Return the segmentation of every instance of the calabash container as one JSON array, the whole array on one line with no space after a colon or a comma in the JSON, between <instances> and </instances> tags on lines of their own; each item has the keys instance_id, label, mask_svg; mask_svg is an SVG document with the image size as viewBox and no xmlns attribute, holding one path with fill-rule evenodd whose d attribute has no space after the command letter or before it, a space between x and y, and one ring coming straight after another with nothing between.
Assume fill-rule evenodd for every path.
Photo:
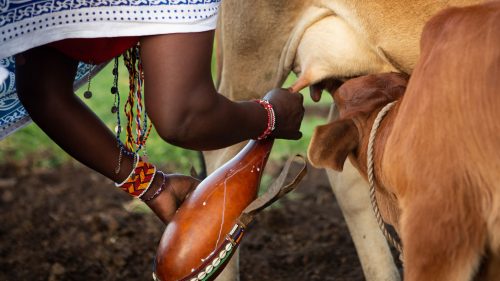
<instances>
[{"instance_id":1,"label":"calabash container","mask_svg":"<svg viewBox=\"0 0 500 281\"><path fill-rule=\"evenodd\" d=\"M272 139L257 141L250 141L236 156L214 172L203 181L199 185L181 206L171 222L166 227L157 250L154 276L160 281L176 281L180 280L193 281L202 281L213 280L222 270L236 249L245 231L245 225L237 220L244 209L256 198L262 174L273 144Z\"/></svg>"}]
</instances>

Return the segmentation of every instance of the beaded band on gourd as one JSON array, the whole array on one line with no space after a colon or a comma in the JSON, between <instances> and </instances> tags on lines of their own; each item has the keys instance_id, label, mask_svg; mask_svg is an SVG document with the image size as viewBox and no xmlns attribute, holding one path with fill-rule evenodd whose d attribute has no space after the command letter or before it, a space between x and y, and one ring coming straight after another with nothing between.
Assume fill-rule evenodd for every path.
<instances>
[{"instance_id":1,"label":"beaded band on gourd","mask_svg":"<svg viewBox=\"0 0 500 281\"><path fill-rule=\"evenodd\" d=\"M135 197L141 197L148 190L152 183L154 179L156 172L156 168L153 164L146 162L142 161L141 157L135 156L134 159L135 164L133 169L129 176L121 183L115 185L131 195Z\"/></svg>"},{"instance_id":2,"label":"beaded band on gourd","mask_svg":"<svg viewBox=\"0 0 500 281\"><path fill-rule=\"evenodd\" d=\"M195 270L185 277L178 281L205 281L209 280L212 275L218 271L220 267L227 263L239 245L243 236L245 233L245 228L242 224L236 223L233 227L231 231L226 235L225 239L219 247L205 259L203 263ZM156 275L153 271L153 280L157 281L161 281Z\"/></svg>"},{"instance_id":3,"label":"beaded band on gourd","mask_svg":"<svg viewBox=\"0 0 500 281\"><path fill-rule=\"evenodd\" d=\"M261 140L266 138L274 131L276 122L276 118L274 110L272 106L269 102L269 101L263 99L259 99L254 101L262 105L267 112L267 126L266 128L261 135L257 137L257 140Z\"/></svg>"}]
</instances>

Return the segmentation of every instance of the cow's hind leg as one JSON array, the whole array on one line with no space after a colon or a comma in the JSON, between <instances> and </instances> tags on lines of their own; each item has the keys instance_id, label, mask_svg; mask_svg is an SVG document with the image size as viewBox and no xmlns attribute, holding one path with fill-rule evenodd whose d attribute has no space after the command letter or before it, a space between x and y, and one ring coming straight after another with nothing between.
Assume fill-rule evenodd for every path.
<instances>
[{"instance_id":1,"label":"cow's hind leg","mask_svg":"<svg viewBox=\"0 0 500 281\"><path fill-rule=\"evenodd\" d=\"M339 173L332 170L327 170L327 174L336 198L343 214L351 236L356 248L365 277L367 281L393 281L400 280L399 272L395 264L389 247L385 238L379 228L372 209L369 197L368 186L365 180L361 177L357 171L350 163L350 161L346 161L343 172Z\"/></svg>"}]
</instances>

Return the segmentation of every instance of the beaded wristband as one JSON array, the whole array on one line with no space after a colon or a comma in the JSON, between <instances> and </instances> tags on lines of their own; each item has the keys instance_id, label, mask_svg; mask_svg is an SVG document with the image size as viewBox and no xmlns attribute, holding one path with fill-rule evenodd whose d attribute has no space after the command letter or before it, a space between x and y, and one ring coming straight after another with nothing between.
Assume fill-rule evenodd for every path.
<instances>
[{"instance_id":1,"label":"beaded wristband","mask_svg":"<svg viewBox=\"0 0 500 281\"><path fill-rule=\"evenodd\" d=\"M166 175L162 172L160 171L161 175L162 173L162 179L163 177L162 183L159 188L155 191L156 192L149 197L147 198L142 198L142 197L144 194L138 197L143 201L146 202L150 201L154 199L163 191L164 191L166 182Z\"/></svg>"},{"instance_id":2,"label":"beaded wristband","mask_svg":"<svg viewBox=\"0 0 500 281\"><path fill-rule=\"evenodd\" d=\"M275 113L273 108L269 101L263 99L259 99L254 101L262 105L267 112L267 126L260 136L257 137L257 140L261 140L266 138L273 132L275 128L276 120Z\"/></svg>"},{"instance_id":3,"label":"beaded wristband","mask_svg":"<svg viewBox=\"0 0 500 281\"><path fill-rule=\"evenodd\" d=\"M133 169L129 176L120 184L115 183L115 185L131 195L137 197L141 197L149 188L154 179L156 172L156 168L153 164L146 162L142 161L140 157L134 155L135 164Z\"/></svg>"}]
</instances>

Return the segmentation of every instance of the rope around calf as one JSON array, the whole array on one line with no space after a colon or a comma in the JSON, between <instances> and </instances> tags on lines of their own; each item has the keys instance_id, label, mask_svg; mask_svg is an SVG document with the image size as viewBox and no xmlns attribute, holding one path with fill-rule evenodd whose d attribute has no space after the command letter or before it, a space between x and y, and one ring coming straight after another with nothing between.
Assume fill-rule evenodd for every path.
<instances>
[{"instance_id":1,"label":"rope around calf","mask_svg":"<svg viewBox=\"0 0 500 281\"><path fill-rule=\"evenodd\" d=\"M384 107L378 114L375 120L370 133L368 146L367 157L367 168L368 178L370 189L370 198L373 210L377 220L379 226L387 241L399 251L401 256L403 252L402 246L388 230L381 216L377 202L375 194L375 187L376 187L374 178L373 151L374 140L376 135L377 130L382 120L390 109L394 106L396 102L391 102Z\"/></svg>"}]
</instances>

